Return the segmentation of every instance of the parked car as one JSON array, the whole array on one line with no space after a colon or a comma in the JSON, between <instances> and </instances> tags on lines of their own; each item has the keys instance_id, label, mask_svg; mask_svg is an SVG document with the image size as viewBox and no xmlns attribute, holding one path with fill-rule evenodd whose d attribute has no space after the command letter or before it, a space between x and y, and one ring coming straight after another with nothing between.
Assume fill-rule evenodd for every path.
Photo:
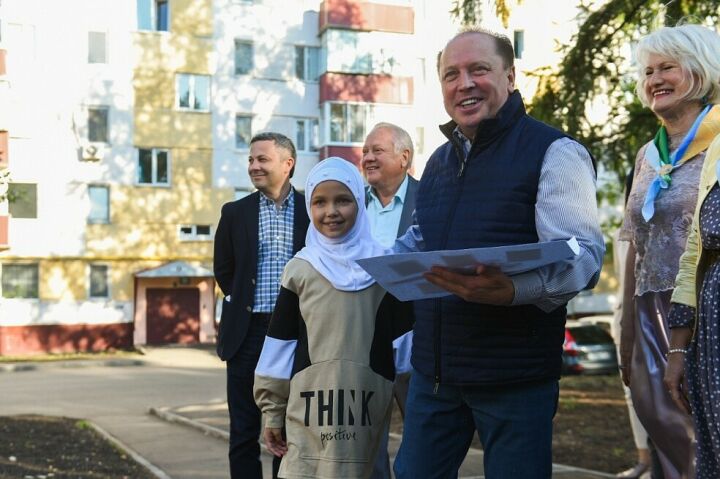
<instances>
[{"instance_id":1,"label":"parked car","mask_svg":"<svg viewBox=\"0 0 720 479\"><path fill-rule=\"evenodd\" d=\"M600 325L583 322L573 322L569 321L566 326L565 333L565 339L563 347L563 374L606 374L617 373L618 365L616 349L612 337Z\"/></svg>"}]
</instances>

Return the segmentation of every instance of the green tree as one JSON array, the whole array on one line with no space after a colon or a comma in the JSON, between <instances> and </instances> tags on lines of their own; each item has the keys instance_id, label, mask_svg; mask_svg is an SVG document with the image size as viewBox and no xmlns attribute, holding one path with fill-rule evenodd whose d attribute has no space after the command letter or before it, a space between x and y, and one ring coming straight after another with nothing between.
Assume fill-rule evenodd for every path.
<instances>
[{"instance_id":1,"label":"green tree","mask_svg":"<svg viewBox=\"0 0 720 479\"><path fill-rule=\"evenodd\" d=\"M482 23L483 15L483 7L482 9L483 0L453 0L452 5L451 13L465 25L476 25ZM491 4L494 10L494 14L501 19L503 25L507 26L511 10L511 4L514 0L493 0ZM522 0L515 0L515 3L521 4Z\"/></svg>"},{"instance_id":2,"label":"green tree","mask_svg":"<svg viewBox=\"0 0 720 479\"><path fill-rule=\"evenodd\" d=\"M547 67L531 73L538 78L538 89L528 108L535 117L560 128L575 137L589 148L604 171L611 175L599 191L600 199L614 203L622 190L621 185L640 147L654 136L659 124L653 113L641 105L634 93L636 77L632 69L630 58L631 46L642 36L664 25L674 25L681 21L714 25L718 19L720 8L717 0L607 0L599 5L584 1L579 7L579 29L568 44L560 47L563 58L557 68ZM606 106L608 113L607 119L600 122L593 122L589 116L591 104ZM483 0L459 0L453 12L465 12L477 7ZM464 23L466 17L459 17Z\"/></svg>"}]
</instances>

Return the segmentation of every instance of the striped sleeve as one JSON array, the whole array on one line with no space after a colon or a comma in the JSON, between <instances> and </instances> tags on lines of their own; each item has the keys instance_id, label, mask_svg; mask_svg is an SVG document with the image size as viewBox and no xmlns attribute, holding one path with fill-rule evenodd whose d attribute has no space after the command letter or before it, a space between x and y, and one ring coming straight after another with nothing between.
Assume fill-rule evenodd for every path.
<instances>
[{"instance_id":1,"label":"striped sleeve","mask_svg":"<svg viewBox=\"0 0 720 479\"><path fill-rule=\"evenodd\" d=\"M562 138L552 143L546 153L541 171L535 211L538 241L567 240L575 236L580 247L580 253L574 258L511 277L515 288L514 304L533 304L545 311L550 311L564 304L581 290L593 287L599 278L604 252L604 242L599 222L596 197L595 176L590 155L580 144L569 138Z\"/></svg>"},{"instance_id":2,"label":"striped sleeve","mask_svg":"<svg viewBox=\"0 0 720 479\"><path fill-rule=\"evenodd\" d=\"M283 428L292 371L297 347L299 311L299 303L298 296L293 292L283 287L280 291L255 372L254 387L254 398L265 419L265 427Z\"/></svg>"}]
</instances>

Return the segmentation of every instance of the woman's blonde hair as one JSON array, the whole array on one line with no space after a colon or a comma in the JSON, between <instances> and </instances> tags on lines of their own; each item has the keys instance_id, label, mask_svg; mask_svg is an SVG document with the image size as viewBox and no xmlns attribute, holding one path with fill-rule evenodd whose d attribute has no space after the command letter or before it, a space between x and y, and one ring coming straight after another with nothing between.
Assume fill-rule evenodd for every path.
<instances>
[{"instance_id":1,"label":"woman's blonde hair","mask_svg":"<svg viewBox=\"0 0 720 479\"><path fill-rule=\"evenodd\" d=\"M668 57L677 62L690 80L690 86L684 98L687 102L697 100L703 103L720 103L720 36L714 31L704 26L691 24L685 24L677 26L661 28L641 39L635 50L635 56L638 63L638 81L636 87L636 92L642 104L649 107L650 101L645 92L645 86L647 78L645 72L649 55L654 54Z\"/></svg>"}]
</instances>

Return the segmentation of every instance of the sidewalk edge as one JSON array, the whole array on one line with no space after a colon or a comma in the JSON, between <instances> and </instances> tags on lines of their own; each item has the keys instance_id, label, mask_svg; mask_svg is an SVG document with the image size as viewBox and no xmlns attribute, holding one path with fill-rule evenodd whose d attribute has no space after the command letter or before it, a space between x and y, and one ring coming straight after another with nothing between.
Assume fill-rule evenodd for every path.
<instances>
[{"instance_id":1,"label":"sidewalk edge","mask_svg":"<svg viewBox=\"0 0 720 479\"><path fill-rule=\"evenodd\" d=\"M107 440L114 444L116 446L124 451L136 461L147 469L158 479L172 479L170 476L157 466L153 464L148 460L137 452L125 444L117 438L93 422L92 421L88 421L92 428Z\"/></svg>"},{"instance_id":2,"label":"sidewalk edge","mask_svg":"<svg viewBox=\"0 0 720 479\"><path fill-rule=\"evenodd\" d=\"M175 422L200 430L206 435L212 436L222 440L229 440L229 433L218 428L196 421L187 418L172 412L167 407L150 407L148 410L149 414L154 415L169 422Z\"/></svg>"}]
</instances>

